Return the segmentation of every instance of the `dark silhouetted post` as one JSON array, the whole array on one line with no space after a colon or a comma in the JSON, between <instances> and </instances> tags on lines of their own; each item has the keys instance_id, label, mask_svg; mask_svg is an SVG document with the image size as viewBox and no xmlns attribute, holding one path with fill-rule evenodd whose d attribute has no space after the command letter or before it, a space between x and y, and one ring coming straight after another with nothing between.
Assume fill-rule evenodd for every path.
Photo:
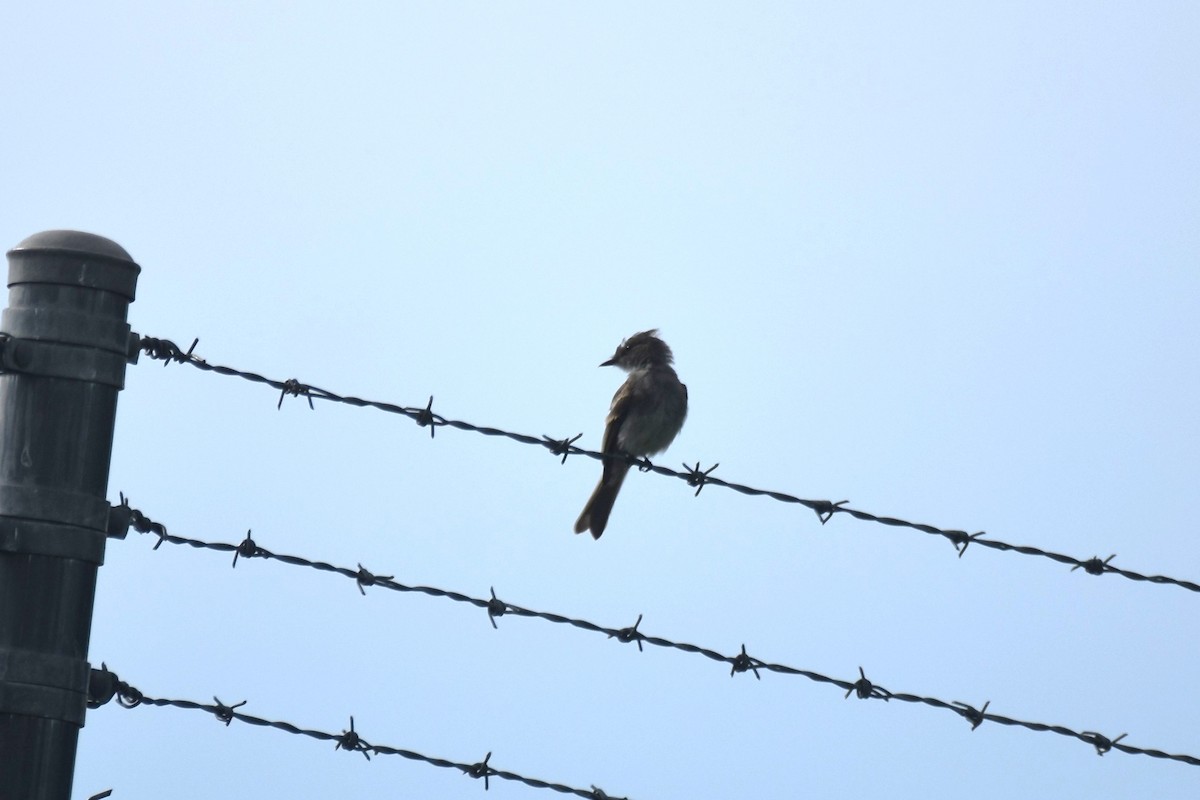
<instances>
[{"instance_id":1,"label":"dark silhouetted post","mask_svg":"<svg viewBox=\"0 0 1200 800\"><path fill-rule=\"evenodd\" d=\"M16 800L67 800L71 792L79 730L84 721L89 669L86 663L98 566L103 562L109 507L106 498L118 392L122 388L126 366L135 351L126 319L140 269L123 248L105 238L73 231L50 231L29 237L9 252L9 304L0 320L0 798Z\"/></svg>"}]
</instances>

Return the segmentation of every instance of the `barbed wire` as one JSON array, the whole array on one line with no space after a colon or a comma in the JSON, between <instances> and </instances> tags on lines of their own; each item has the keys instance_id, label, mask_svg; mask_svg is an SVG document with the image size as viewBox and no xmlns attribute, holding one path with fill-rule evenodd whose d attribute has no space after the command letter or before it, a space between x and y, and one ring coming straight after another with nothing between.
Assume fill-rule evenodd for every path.
<instances>
[{"instance_id":1,"label":"barbed wire","mask_svg":"<svg viewBox=\"0 0 1200 800\"><path fill-rule=\"evenodd\" d=\"M394 580L394 576L373 574L359 563L356 570L298 556L274 553L258 545L251 537L251 530L239 544L212 542L169 534L165 525L151 520L139 510L132 508L122 493L120 506L113 507L121 526L157 536L158 540L153 549L157 550L163 542L235 554L231 567L236 567L239 558L262 558L340 575L355 581L362 595L367 587L376 586L404 593L419 593L469 604L486 610L493 628L499 629L495 619L511 614L565 624L626 643L635 642L642 651L643 643L704 656L708 659L730 665L730 676L750 671L761 681L761 671L804 677L815 682L832 685L844 690L847 698L853 693L860 699L880 699L922 704L954 713L969 721L972 732L985 721L1073 738L1093 746L1101 756L1114 749L1131 754L1138 754L1200 766L1200 758L1183 754L1170 754L1161 750L1122 744L1124 733L1113 739L1093 731L1076 731L1068 727L1027 721L987 712L990 700L979 709L960 701L947 702L933 697L890 691L868 679L860 665L857 680L838 679L816 672L770 662L749 655L743 642L739 654L727 655L713 649L645 634L639 630L643 615L630 627L613 628L555 613L529 609L501 600L491 587L491 598L481 598L435 587L407 585Z\"/></svg>"},{"instance_id":2,"label":"barbed wire","mask_svg":"<svg viewBox=\"0 0 1200 800\"><path fill-rule=\"evenodd\" d=\"M895 527L901 527L943 537L950 541L961 558L971 543L987 548L1049 559L1093 575L1116 574L1133 581L1174 585L1200 594L1200 583L1161 575L1148 575L1113 565L1114 553L1103 560L1099 556L1083 559L1031 546L1010 544L1000 540L983 538L985 531L969 533L872 513L848 507L848 501L812 500L777 491L761 489L722 479L713 475L719 464L702 470L699 462L693 467L683 464L684 472L654 464L645 459L628 458L629 462L644 471L681 479L696 488L696 497L706 485L721 486L749 496L765 496L780 502L801 505L815 512L823 525L839 512L860 520ZM560 440L546 435L538 437L447 418L432 411L433 395L424 408L408 407L339 394L292 379L276 380L255 373L209 363L193 353L197 338L185 352L170 340L139 336L138 349L153 359L162 360L165 366L171 362L185 363L202 370L264 384L280 391L277 409L287 396L305 397L313 409L313 398L360 407L368 407L410 418L423 427L429 427L431 436L441 426L506 438L524 444L544 447L564 463L568 455L580 455L599 460L615 457L574 445L582 434Z\"/></svg>"},{"instance_id":3,"label":"barbed wire","mask_svg":"<svg viewBox=\"0 0 1200 800\"><path fill-rule=\"evenodd\" d=\"M247 701L227 705L214 696L214 704L209 704L186 700L153 698L122 680L102 663L101 670L92 670L89 686L88 707L94 709L106 704L115 696L119 705L129 709L142 705L206 711L228 726L234 720L252 725L280 730L291 734L307 736L318 740L335 742L335 749L361 753L369 762L372 755L393 755L447 769L456 769L473 778L483 778L485 789L490 788L490 778L494 777L593 800L627 800L610 796L594 785L588 790L528 777L510 771L498 769L490 765L491 751L479 762L468 764L429 756L407 749L368 743L355 728L354 716L350 716L350 728L338 734L300 727L288 722L269 720L238 711Z\"/></svg>"}]
</instances>

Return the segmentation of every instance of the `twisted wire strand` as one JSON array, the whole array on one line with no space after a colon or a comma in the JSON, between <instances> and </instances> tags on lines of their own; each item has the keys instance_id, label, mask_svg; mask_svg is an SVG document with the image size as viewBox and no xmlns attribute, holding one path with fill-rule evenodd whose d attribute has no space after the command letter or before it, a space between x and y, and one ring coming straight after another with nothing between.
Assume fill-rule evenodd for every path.
<instances>
[{"instance_id":1,"label":"twisted wire strand","mask_svg":"<svg viewBox=\"0 0 1200 800\"><path fill-rule=\"evenodd\" d=\"M806 499L782 492L757 488L719 478L711 474L720 464L702 470L699 462L680 471L650 463L647 459L628 459L641 470L681 479L696 488L696 496L707 485L719 486L750 496L765 496L780 502L801 505L815 512L823 525L836 514L845 514L859 520L914 530L948 539L961 557L972 543L990 549L1049 559L1093 575L1115 574L1134 581L1173 585L1200 594L1200 583L1161 575L1149 575L1112 565L1115 554L1103 559L1096 556L1084 559L1031 546L1015 545L995 539L984 538L984 532L969 533L872 513L848 507L846 499L839 502ZM312 408L314 398L359 407L367 407L410 418L420 426L429 427L432 438L437 427L445 426L490 436L499 436L524 444L544 447L564 462L568 455L580 455L599 460L614 457L574 445L582 434L560 440L545 435L538 437L447 418L432 410L432 395L424 408L408 407L339 394L292 379L276 380L255 373L209 363L193 353L198 338L185 352L170 340L139 336L138 349L154 359L188 364L198 369L267 385L280 391L277 409L287 396L305 397Z\"/></svg>"},{"instance_id":2,"label":"twisted wire strand","mask_svg":"<svg viewBox=\"0 0 1200 800\"><path fill-rule=\"evenodd\" d=\"M498 769L490 765L491 751L482 761L470 764L429 756L407 749L368 743L355 729L354 717L350 716L350 727L339 734L300 727L288 722L266 719L237 711L246 701L227 706L214 696L214 704L201 703L189 700L153 698L121 680L104 665L100 670L93 670L88 706L95 709L106 703L115 696L122 707L131 709L141 705L161 707L173 707L210 713L227 726L234 720L255 726L266 727L323 741L335 741L335 749L361 753L368 760L374 755L393 755L443 768L456 769L473 778L482 778L487 790L491 776L522 783L531 787L551 790L593 800L626 800L611 797L595 786L588 790L526 776L510 771Z\"/></svg>"},{"instance_id":3,"label":"twisted wire strand","mask_svg":"<svg viewBox=\"0 0 1200 800\"><path fill-rule=\"evenodd\" d=\"M529 609L498 599L493 587L490 598L481 598L435 587L403 584L394 580L394 576L375 575L359 564L357 570L297 556L274 553L259 546L248 533L239 544L212 542L169 534L165 525L151 520L140 511L130 507L123 494L121 506L114 507L135 531L157 535L156 551L164 542L234 554L232 566L236 567L239 558L262 558L340 575L354 580L363 596L366 587L377 586L403 593L415 592L469 604L487 611L493 628L497 628L496 619L507 614L536 618L601 634L623 643L636 642L640 651L644 643L703 656L711 660L730 665L730 675L751 671L761 681L760 671L799 676L818 683L830 684L861 699L896 700L951 711L967 720L973 730L986 721L1041 732L1051 732L1092 745L1100 756L1114 749L1124 752L1200 766L1200 758L1120 743L1126 734L1111 739L1097 732L1074 730L1068 727L1027 721L987 712L990 700L980 708L958 701L948 702L937 698L891 691L869 680L860 666L857 680L838 679L817 672L766 661L748 654L744 643L739 654L727 655L710 648L645 634L639 630L642 616L630 627L613 628L555 613Z\"/></svg>"}]
</instances>

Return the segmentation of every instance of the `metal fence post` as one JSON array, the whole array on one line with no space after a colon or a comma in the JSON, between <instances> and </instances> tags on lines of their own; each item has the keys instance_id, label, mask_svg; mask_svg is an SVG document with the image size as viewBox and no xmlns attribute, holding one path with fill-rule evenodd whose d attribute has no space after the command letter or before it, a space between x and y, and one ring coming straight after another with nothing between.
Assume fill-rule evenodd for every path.
<instances>
[{"instance_id":1,"label":"metal fence post","mask_svg":"<svg viewBox=\"0 0 1200 800\"><path fill-rule=\"evenodd\" d=\"M84 723L89 669L86 663L98 566L103 562L109 506L106 500L118 391L123 387L125 368L137 353L127 320L140 268L123 248L105 238L74 231L50 231L30 236L9 252L9 304L0 319L0 799L67 800L71 793L79 729Z\"/></svg>"}]
</instances>

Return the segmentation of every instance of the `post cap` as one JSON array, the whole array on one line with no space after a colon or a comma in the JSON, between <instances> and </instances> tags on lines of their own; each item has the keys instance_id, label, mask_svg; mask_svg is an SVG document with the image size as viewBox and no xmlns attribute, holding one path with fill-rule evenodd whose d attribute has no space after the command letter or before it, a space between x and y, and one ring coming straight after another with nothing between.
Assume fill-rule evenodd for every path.
<instances>
[{"instance_id":1,"label":"post cap","mask_svg":"<svg viewBox=\"0 0 1200 800\"><path fill-rule=\"evenodd\" d=\"M132 257L124 248L111 240L95 234L71 230L50 230L31 235L15 246L8 254L11 255L33 251L78 254L84 254L90 257L97 257L134 264Z\"/></svg>"},{"instance_id":2,"label":"post cap","mask_svg":"<svg viewBox=\"0 0 1200 800\"><path fill-rule=\"evenodd\" d=\"M99 289L119 294L131 302L134 298L137 280L141 268L121 246L106 238L94 234L70 230L52 230L31 235L8 252L9 266L8 284L10 288L20 284L54 284Z\"/></svg>"}]
</instances>

